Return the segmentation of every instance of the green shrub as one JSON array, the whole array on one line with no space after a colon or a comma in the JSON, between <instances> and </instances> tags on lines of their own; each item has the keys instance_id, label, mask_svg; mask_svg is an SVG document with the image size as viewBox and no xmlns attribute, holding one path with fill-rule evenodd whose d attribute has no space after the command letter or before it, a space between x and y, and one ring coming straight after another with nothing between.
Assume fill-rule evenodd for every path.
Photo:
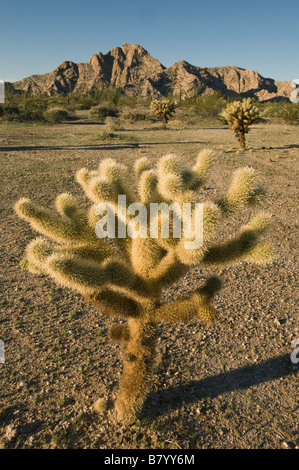
<instances>
[{"instance_id":1,"label":"green shrub","mask_svg":"<svg viewBox=\"0 0 299 470\"><path fill-rule=\"evenodd\" d=\"M194 113L203 118L220 118L220 114L223 108L227 103L226 98L219 92L215 92L208 95L204 95L196 94L191 97L184 100L181 105L184 108L190 108Z\"/></svg>"},{"instance_id":2,"label":"green shrub","mask_svg":"<svg viewBox=\"0 0 299 470\"><path fill-rule=\"evenodd\" d=\"M96 118L117 117L119 113L118 109L114 106L108 103L103 103L98 105L91 108L89 113L89 117L94 118Z\"/></svg>"},{"instance_id":3,"label":"green shrub","mask_svg":"<svg viewBox=\"0 0 299 470\"><path fill-rule=\"evenodd\" d=\"M121 124L119 119L117 118L112 117L108 116L105 120L105 126L108 131L119 131L124 130L123 126Z\"/></svg>"},{"instance_id":4,"label":"green shrub","mask_svg":"<svg viewBox=\"0 0 299 470\"><path fill-rule=\"evenodd\" d=\"M3 118L8 121L17 121L21 120L20 111L20 110L17 106L13 106L5 105L4 107L3 105L2 112Z\"/></svg>"},{"instance_id":5,"label":"green shrub","mask_svg":"<svg viewBox=\"0 0 299 470\"><path fill-rule=\"evenodd\" d=\"M44 114L45 119L50 122L55 123L60 123L65 120L66 120L68 116L68 113L66 109L55 107L57 108L51 108L45 111Z\"/></svg>"},{"instance_id":6,"label":"green shrub","mask_svg":"<svg viewBox=\"0 0 299 470\"><path fill-rule=\"evenodd\" d=\"M30 121L42 121L44 120L44 116L43 114L47 107L47 101L45 100L33 99L29 99L24 101L24 102L20 107L20 111L22 119Z\"/></svg>"},{"instance_id":7,"label":"green shrub","mask_svg":"<svg viewBox=\"0 0 299 470\"><path fill-rule=\"evenodd\" d=\"M129 134L122 134L111 132L107 132L109 131L105 130L100 133L98 138L99 140L104 142L115 141L119 141L126 142L132 144L137 144L138 140L136 137Z\"/></svg>"},{"instance_id":8,"label":"green shrub","mask_svg":"<svg viewBox=\"0 0 299 470\"><path fill-rule=\"evenodd\" d=\"M266 119L282 121L291 124L299 124L299 102L298 104L287 102L276 102L274 103L266 103L263 107L263 115Z\"/></svg>"},{"instance_id":9,"label":"green shrub","mask_svg":"<svg viewBox=\"0 0 299 470\"><path fill-rule=\"evenodd\" d=\"M148 113L132 110L133 111L129 111L125 112L122 116L122 120L123 119L132 123L140 121L147 121L152 120L151 114L150 116L149 113Z\"/></svg>"}]
</instances>

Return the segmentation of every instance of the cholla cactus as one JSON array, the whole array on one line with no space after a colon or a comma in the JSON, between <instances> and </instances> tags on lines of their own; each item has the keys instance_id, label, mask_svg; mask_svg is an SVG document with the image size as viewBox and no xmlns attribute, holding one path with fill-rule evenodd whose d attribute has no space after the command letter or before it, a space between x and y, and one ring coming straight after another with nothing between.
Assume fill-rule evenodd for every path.
<instances>
[{"instance_id":1,"label":"cholla cactus","mask_svg":"<svg viewBox=\"0 0 299 470\"><path fill-rule=\"evenodd\" d=\"M172 219L168 237L161 236L163 225L160 211L157 215L158 238L134 238L117 236L132 222L132 217L124 218L119 209L118 195L126 195L127 207L135 200L149 208L151 203L176 203L181 207L186 202L198 202L198 192L207 178L211 162L211 150L203 150L199 154L193 167L189 169L182 166L179 158L174 153L162 157L155 168L147 158L139 158L135 163L137 193L133 192L129 183L129 171L122 165L111 159L102 160L98 169L93 171L83 168L77 172L77 180L92 203L89 209L80 209L75 198L69 193L60 194L55 201L56 211L40 207L27 199L17 201L15 208L18 215L29 222L33 228L44 235L33 240L27 247L25 259L29 272L47 274L60 285L74 289L99 308L104 315L127 320L127 324L113 325L109 331L109 338L122 344L124 365L123 372L115 407L120 420L130 421L141 408L150 386L151 376L155 362L157 334L157 325L161 322L179 323L199 319L208 323L217 319L217 313L212 304L212 299L222 284L218 277L209 277L204 284L182 298L165 303L161 301L161 290L176 282L194 265L211 266L245 260L255 262L267 261L271 256L271 245L258 241L269 225L269 216L262 211L228 240L216 244L215 237L221 223L226 217L234 216L245 207L258 202L263 191L256 183L253 168L247 167L235 171L229 191L214 202L203 203L203 243L200 248L188 249L185 242L191 239L188 234L175 239ZM115 221L122 221L113 240L99 239L95 232L96 223L102 220L103 215L96 215L96 207L103 202L109 202L115 209ZM149 233L149 220L144 228ZM195 216L193 210L191 219L193 225Z\"/></svg>"},{"instance_id":2,"label":"cholla cactus","mask_svg":"<svg viewBox=\"0 0 299 470\"><path fill-rule=\"evenodd\" d=\"M243 102L236 101L230 104L223 110L221 114L227 121L231 130L233 130L240 144L240 149L245 151L245 134L249 132L249 127L259 116L259 111L251 98L246 98L241 101Z\"/></svg>"},{"instance_id":3,"label":"cholla cactus","mask_svg":"<svg viewBox=\"0 0 299 470\"><path fill-rule=\"evenodd\" d=\"M150 106L157 118L162 119L163 122L165 126L168 122L169 118L170 117L175 113L175 109L177 105L176 102L173 101L169 99L165 99L160 101L156 100L152 101Z\"/></svg>"}]
</instances>

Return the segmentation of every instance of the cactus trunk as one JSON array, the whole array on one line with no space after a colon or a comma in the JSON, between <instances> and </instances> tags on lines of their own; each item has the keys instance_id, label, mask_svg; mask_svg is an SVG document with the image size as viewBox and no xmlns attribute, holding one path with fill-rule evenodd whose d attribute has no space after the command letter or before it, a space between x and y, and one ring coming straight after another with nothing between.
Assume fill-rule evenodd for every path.
<instances>
[{"instance_id":1,"label":"cactus trunk","mask_svg":"<svg viewBox=\"0 0 299 470\"><path fill-rule=\"evenodd\" d=\"M139 319L130 319L128 322L128 336L125 341L124 350L124 359L123 372L115 405L118 416L121 420L127 422L135 418L137 412L141 410L143 403L148 392L156 355L157 326L156 323Z\"/></svg>"},{"instance_id":2,"label":"cactus trunk","mask_svg":"<svg viewBox=\"0 0 299 470\"><path fill-rule=\"evenodd\" d=\"M239 136L240 150L245 150L246 146L245 148L245 133L241 132L239 132Z\"/></svg>"}]
</instances>

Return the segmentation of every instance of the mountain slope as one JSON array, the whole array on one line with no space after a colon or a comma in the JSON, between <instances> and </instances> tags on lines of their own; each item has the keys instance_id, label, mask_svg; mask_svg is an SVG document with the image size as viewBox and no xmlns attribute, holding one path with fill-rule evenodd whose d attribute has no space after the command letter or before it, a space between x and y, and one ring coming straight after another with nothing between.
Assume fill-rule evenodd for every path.
<instances>
[{"instance_id":1,"label":"mountain slope","mask_svg":"<svg viewBox=\"0 0 299 470\"><path fill-rule=\"evenodd\" d=\"M262 101L289 98L291 91L291 82L276 82L271 79L264 78L255 71L243 69L235 66L204 68L194 66L185 61L179 61L167 69L139 45L125 44L121 47L117 47L105 54L99 53L94 55L85 63L64 62L51 72L43 75L33 75L12 84L16 91L20 91L51 96L75 92L84 94L110 85L121 86L126 93L137 96L158 98L172 93L175 95L190 96L199 90L205 93L219 91L228 96L252 96Z\"/></svg>"}]
</instances>

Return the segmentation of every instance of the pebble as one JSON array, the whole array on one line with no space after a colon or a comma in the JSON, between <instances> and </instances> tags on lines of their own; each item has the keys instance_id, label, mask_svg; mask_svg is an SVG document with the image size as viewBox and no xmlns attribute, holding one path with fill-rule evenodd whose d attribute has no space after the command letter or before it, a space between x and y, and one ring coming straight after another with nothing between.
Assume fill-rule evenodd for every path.
<instances>
[{"instance_id":1,"label":"pebble","mask_svg":"<svg viewBox=\"0 0 299 470\"><path fill-rule=\"evenodd\" d=\"M17 389L20 389L26 387L27 383L26 385L26 382L22 381L20 382L19 383L17 387Z\"/></svg>"},{"instance_id":2,"label":"pebble","mask_svg":"<svg viewBox=\"0 0 299 470\"><path fill-rule=\"evenodd\" d=\"M290 448L289 444L285 441L284 440L281 444L281 447L284 449L290 449Z\"/></svg>"},{"instance_id":3,"label":"pebble","mask_svg":"<svg viewBox=\"0 0 299 470\"><path fill-rule=\"evenodd\" d=\"M5 437L7 441L11 441L16 435L17 430L16 429L13 425L8 425L10 426L7 426L6 430Z\"/></svg>"}]
</instances>

